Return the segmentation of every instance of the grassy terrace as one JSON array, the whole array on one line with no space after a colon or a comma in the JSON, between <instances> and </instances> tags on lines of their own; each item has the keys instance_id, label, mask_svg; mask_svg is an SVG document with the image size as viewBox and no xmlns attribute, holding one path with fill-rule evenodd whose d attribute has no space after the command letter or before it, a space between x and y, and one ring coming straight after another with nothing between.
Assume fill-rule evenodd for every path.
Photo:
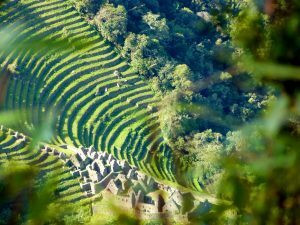
<instances>
[{"instance_id":1,"label":"grassy terrace","mask_svg":"<svg viewBox=\"0 0 300 225\"><path fill-rule=\"evenodd\" d=\"M7 13L0 17L0 23L17 34L11 39L12 43L35 38L46 40L63 40L67 45L50 50L44 45L36 51L26 49L22 50L0 51L0 63L3 67L16 62L18 74L14 74L10 79L5 101L5 108L10 109L26 108L33 112L27 119L27 124L39 124L43 114L51 108L55 108L57 113L56 134L52 144L70 144L76 146L93 146L100 151L110 152L120 159L124 159L146 172L158 178L174 181L172 152L162 137L157 118L157 114L148 109L148 105L155 106L156 101L151 90L115 51L112 45L102 38L97 31L84 20L66 1L60 0L41 1L35 0L26 0L15 3L10 2L3 6ZM15 149L14 140L9 140L4 139L3 144L8 143L11 148ZM77 47L73 44L84 40L84 48ZM121 71L123 78L119 78L113 74L115 70Z\"/></svg>"},{"instance_id":2,"label":"grassy terrace","mask_svg":"<svg viewBox=\"0 0 300 225\"><path fill-rule=\"evenodd\" d=\"M77 178L73 178L69 171L69 169L63 166L63 162L61 160L54 156L43 153L39 150L29 150L28 147L29 141L27 140L23 141L14 137L10 134L8 130L3 130L5 131L0 131L0 164L1 164L7 161L13 161L20 162L39 168L39 172L38 179L42 179L46 176L51 177L58 183L58 186L56 187L58 195L60 201L64 203L71 203L83 207L83 209L89 212L90 208L89 204L90 200L86 198L80 187L79 182Z\"/></svg>"}]
</instances>

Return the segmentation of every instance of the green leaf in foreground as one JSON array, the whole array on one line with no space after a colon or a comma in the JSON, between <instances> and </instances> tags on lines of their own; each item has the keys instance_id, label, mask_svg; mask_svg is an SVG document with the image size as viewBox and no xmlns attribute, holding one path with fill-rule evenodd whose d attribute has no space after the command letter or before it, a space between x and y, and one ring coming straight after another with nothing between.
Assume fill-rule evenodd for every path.
<instances>
[{"instance_id":1,"label":"green leaf in foreground","mask_svg":"<svg viewBox=\"0 0 300 225\"><path fill-rule=\"evenodd\" d=\"M13 51L26 51L30 50L36 52L42 50L40 49L45 49L45 51L53 50L62 51L70 49L82 50L90 46L90 43L84 40L74 41L70 41L66 38L62 39L47 39L39 36L27 38L21 41L13 41L18 34L17 31L11 31L11 28L5 26L0 29L0 47L1 51L9 53ZM20 25L16 23L14 26L19 27ZM24 26L25 29L25 23Z\"/></svg>"}]
</instances>

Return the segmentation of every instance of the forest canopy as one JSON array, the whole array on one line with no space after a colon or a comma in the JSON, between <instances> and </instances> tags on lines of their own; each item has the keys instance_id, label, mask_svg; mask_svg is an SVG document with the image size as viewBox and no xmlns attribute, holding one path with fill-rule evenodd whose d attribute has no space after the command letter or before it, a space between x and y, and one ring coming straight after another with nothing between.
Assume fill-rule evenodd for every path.
<instances>
[{"instance_id":1,"label":"forest canopy","mask_svg":"<svg viewBox=\"0 0 300 225\"><path fill-rule=\"evenodd\" d=\"M239 18L243 7L247 7L247 1L186 1L174 0L162 1L134 0L124 1L120 0L100 1L93 1L76 1L75 6L85 16L93 20L100 33L114 44L122 55L127 58L131 65L151 86L157 96L163 98L160 110L160 120L164 136L169 142L184 165L191 165L196 166L206 159L197 152L200 146L207 146L209 152L217 158L229 153L231 148L227 146L238 127L257 118L274 98L275 91L265 86L253 79L250 73L235 70L235 60L240 57L240 49L236 48L230 40L236 31L235 18ZM202 175L201 182L207 183L220 168L216 165L216 168L204 169L210 175ZM212 137L207 141L199 141L199 137L206 135L211 132ZM220 145L228 151L220 150L216 152L212 149L221 149Z\"/></svg>"}]
</instances>

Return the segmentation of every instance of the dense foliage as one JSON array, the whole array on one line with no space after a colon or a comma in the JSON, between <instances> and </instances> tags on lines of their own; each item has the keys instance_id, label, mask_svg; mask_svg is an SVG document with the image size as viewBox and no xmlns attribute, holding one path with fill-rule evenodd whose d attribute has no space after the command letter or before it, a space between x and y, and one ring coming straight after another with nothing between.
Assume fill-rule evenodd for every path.
<instances>
[{"instance_id":1,"label":"dense foliage","mask_svg":"<svg viewBox=\"0 0 300 225\"><path fill-rule=\"evenodd\" d=\"M244 8L237 18L232 21L231 33L234 43L241 51L238 63L240 69L252 72L253 76L270 86L277 87L278 97L266 114L259 120L243 129L240 136L235 136L235 153L224 159L225 174L219 188L218 194L220 198L233 201L225 211L232 210L230 224L299 224L299 192L300 188L299 177L299 155L300 138L299 121L300 117L299 80L299 36L295 35L299 32L299 1L267 1L263 4L252 1ZM224 210L219 208L219 212Z\"/></svg>"},{"instance_id":2,"label":"dense foliage","mask_svg":"<svg viewBox=\"0 0 300 225\"><path fill-rule=\"evenodd\" d=\"M161 116L164 132L180 155L184 155L184 165L188 164L195 168L194 175L199 176L207 183L213 183L212 179L218 182L222 167L226 173L220 183L219 197L232 201L232 205L216 208L215 214L202 217L199 222L207 219L211 223L218 221L240 224L297 224L299 190L298 171L299 154L297 150L299 143L299 77L298 62L299 42L297 34L299 30L299 3L295 1L183 1L135 1L135 6L129 4L134 1L112 1L115 5L122 4L127 11L128 24L126 28L128 32L120 41L115 43L123 53L131 59L133 65L141 74L149 79L155 91L164 97ZM240 131L234 131L242 122L250 124ZM264 114L263 118L253 120L260 112ZM274 105L267 111L261 110L270 105ZM188 167L185 172L191 172Z\"/></svg>"},{"instance_id":3,"label":"dense foliage","mask_svg":"<svg viewBox=\"0 0 300 225\"><path fill-rule=\"evenodd\" d=\"M273 95L272 91L255 81L246 73L236 71L233 66L234 59L238 56L238 52L232 45L228 31L232 19L238 15L241 7L245 5L245 1L182 1L178 0L160 1L137 0L125 1L120 0L98 1L76 1L75 5L77 9L90 19L94 18L94 22L101 34L116 45L122 55L128 59L130 63L151 85L156 94L163 98L160 113L162 129L165 137L173 148L184 168L187 164L192 168L196 167L206 160L198 150L198 146L207 146L207 151L216 157L220 157L228 152L214 150L225 146L227 137L242 124L255 118L268 104ZM203 170L203 174L200 178L201 183L211 183L213 175L218 173L219 166ZM211 131L211 138L200 138Z\"/></svg>"},{"instance_id":4,"label":"dense foliage","mask_svg":"<svg viewBox=\"0 0 300 225\"><path fill-rule=\"evenodd\" d=\"M163 97L163 106L161 110L162 126L166 136L176 151L184 172L200 177L200 183L205 182L205 188L210 188L207 184L216 183L211 188L223 202L211 211L201 211L193 222L199 224L299 224L299 192L300 188L299 167L299 134L300 103L299 80L299 42L300 5L298 0L287 1L283 0L257 1L192 1L114 0L108 1L85 0L76 2L76 7L90 18L95 16L95 22L103 36L116 44L124 56L128 57L135 69L151 83L157 94ZM8 212L0 212L7 215L13 203L8 202ZM241 124L247 122L243 127L236 131Z\"/></svg>"}]
</instances>

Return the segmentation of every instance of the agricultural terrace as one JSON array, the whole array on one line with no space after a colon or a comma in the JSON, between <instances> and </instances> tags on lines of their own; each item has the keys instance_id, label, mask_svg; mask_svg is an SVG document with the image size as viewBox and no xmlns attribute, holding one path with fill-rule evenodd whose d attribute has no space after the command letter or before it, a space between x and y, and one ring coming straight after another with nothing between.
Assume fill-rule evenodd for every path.
<instances>
[{"instance_id":1,"label":"agricultural terrace","mask_svg":"<svg viewBox=\"0 0 300 225\"><path fill-rule=\"evenodd\" d=\"M90 204L91 200L85 195L80 186L79 180L71 175L69 168L65 166L62 160L58 157L44 152L40 149L36 150L31 150L28 148L30 145L30 140L24 136L22 137L17 134L12 135L12 130L2 129L0 132L0 165L8 161L13 162L21 162L27 165L33 166L38 169L39 173L36 179L37 184L41 185L45 180L48 182L53 182L57 185L55 191L55 196L57 201L63 204L67 204L71 203L73 207L81 207L87 214L90 214Z\"/></svg>"},{"instance_id":2,"label":"agricultural terrace","mask_svg":"<svg viewBox=\"0 0 300 225\"><path fill-rule=\"evenodd\" d=\"M101 37L98 31L81 17L71 4L65 1L59 0L43 1L30 0L26 1L10 1L1 8L2 13L0 17L1 26L4 26L15 34L11 39L11 44L23 42L34 43L34 40L41 40L45 42L58 43L56 47L51 49L45 45L38 46L38 49L27 49L5 50L0 52L0 59L1 67L10 69L9 81L4 106L7 110L24 109L28 112L24 126L28 130L41 123L43 116L53 108L56 113L51 114L55 121L55 136L51 143L57 145L68 144L76 147L83 146L87 147L92 146L99 151L107 151L119 159L124 159L144 172L160 179L175 181L172 152L163 137L159 125L156 105L157 101L154 96L151 89L140 79L138 75L115 50L113 46ZM191 186L199 190L199 183L195 180L191 180Z\"/></svg>"}]
</instances>

